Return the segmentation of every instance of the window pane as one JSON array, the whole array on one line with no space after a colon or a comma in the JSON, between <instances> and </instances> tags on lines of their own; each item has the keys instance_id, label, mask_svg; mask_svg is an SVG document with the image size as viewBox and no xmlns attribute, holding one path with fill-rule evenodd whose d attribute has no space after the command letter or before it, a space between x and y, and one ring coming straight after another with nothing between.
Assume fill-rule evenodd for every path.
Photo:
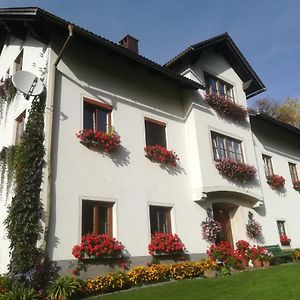
<instances>
[{"instance_id":1,"label":"window pane","mask_svg":"<svg viewBox=\"0 0 300 300\"><path fill-rule=\"evenodd\" d=\"M223 83L219 81L218 84L218 86L219 90L218 88L219 93L221 96L225 96L225 87L224 83Z\"/></svg>"},{"instance_id":2,"label":"window pane","mask_svg":"<svg viewBox=\"0 0 300 300\"><path fill-rule=\"evenodd\" d=\"M277 221L278 230L279 234L286 234L284 221Z\"/></svg>"},{"instance_id":3,"label":"window pane","mask_svg":"<svg viewBox=\"0 0 300 300\"><path fill-rule=\"evenodd\" d=\"M169 233L171 232L170 223L170 208L168 207L150 206L150 220L151 234L158 233Z\"/></svg>"},{"instance_id":4,"label":"window pane","mask_svg":"<svg viewBox=\"0 0 300 300\"><path fill-rule=\"evenodd\" d=\"M95 128L99 131L101 131L106 132L107 130L107 111L103 110L97 109L97 128Z\"/></svg>"},{"instance_id":5,"label":"window pane","mask_svg":"<svg viewBox=\"0 0 300 300\"><path fill-rule=\"evenodd\" d=\"M155 145L159 145L165 147L166 147L166 141L165 130L165 126L164 126L145 120L146 138L146 145L154 146Z\"/></svg>"},{"instance_id":6,"label":"window pane","mask_svg":"<svg viewBox=\"0 0 300 300\"><path fill-rule=\"evenodd\" d=\"M210 79L211 91L212 94L217 94L217 81L214 79Z\"/></svg>"},{"instance_id":7,"label":"window pane","mask_svg":"<svg viewBox=\"0 0 300 300\"><path fill-rule=\"evenodd\" d=\"M84 108L83 125L84 129L89 129L94 130L95 126L94 127L95 114L95 110L94 106L88 103L84 102Z\"/></svg>"},{"instance_id":8,"label":"window pane","mask_svg":"<svg viewBox=\"0 0 300 300\"><path fill-rule=\"evenodd\" d=\"M99 225L98 232L100 234L107 234L108 232L108 208L106 207L98 207L98 227Z\"/></svg>"},{"instance_id":9,"label":"window pane","mask_svg":"<svg viewBox=\"0 0 300 300\"><path fill-rule=\"evenodd\" d=\"M82 235L84 235L89 233L93 233L93 205L85 201L83 201L82 206Z\"/></svg>"}]
</instances>

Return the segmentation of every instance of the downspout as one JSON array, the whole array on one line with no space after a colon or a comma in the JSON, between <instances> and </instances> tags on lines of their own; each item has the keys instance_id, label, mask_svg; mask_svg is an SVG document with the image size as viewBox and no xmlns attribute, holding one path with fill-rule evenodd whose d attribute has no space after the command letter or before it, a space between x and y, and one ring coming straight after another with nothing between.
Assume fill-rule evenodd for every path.
<instances>
[{"instance_id":1,"label":"downspout","mask_svg":"<svg viewBox=\"0 0 300 300\"><path fill-rule=\"evenodd\" d=\"M68 26L69 34L56 59L51 69L50 75L51 77L50 85L49 89L51 93L49 106L50 108L50 112L49 120L48 129L47 158L48 175L47 186L47 200L46 207L45 226L45 230L43 243L42 247L46 256L49 239L49 229L51 217L51 210L53 194L52 191L52 155L53 149L54 125L55 101L56 97L55 96L55 85L56 79L57 67L61 59L63 54L69 43L73 35L74 26L70 24Z\"/></svg>"}]
</instances>

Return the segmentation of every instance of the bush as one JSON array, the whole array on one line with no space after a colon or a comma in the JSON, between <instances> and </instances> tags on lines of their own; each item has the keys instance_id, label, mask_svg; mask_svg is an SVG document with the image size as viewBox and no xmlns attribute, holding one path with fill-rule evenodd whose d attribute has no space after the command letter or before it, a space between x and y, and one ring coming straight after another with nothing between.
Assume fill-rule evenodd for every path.
<instances>
[{"instance_id":1,"label":"bush","mask_svg":"<svg viewBox=\"0 0 300 300\"><path fill-rule=\"evenodd\" d=\"M37 300L41 299L41 295L35 291L32 287L26 287L19 284L17 284L12 287L11 291L8 292L0 296L0 300Z\"/></svg>"},{"instance_id":2,"label":"bush","mask_svg":"<svg viewBox=\"0 0 300 300\"><path fill-rule=\"evenodd\" d=\"M78 293L80 289L80 285L78 281L76 279L66 276L64 277L60 277L51 283L48 289L48 295L50 299L57 300L63 300L72 299L69 297L73 296Z\"/></svg>"}]
</instances>

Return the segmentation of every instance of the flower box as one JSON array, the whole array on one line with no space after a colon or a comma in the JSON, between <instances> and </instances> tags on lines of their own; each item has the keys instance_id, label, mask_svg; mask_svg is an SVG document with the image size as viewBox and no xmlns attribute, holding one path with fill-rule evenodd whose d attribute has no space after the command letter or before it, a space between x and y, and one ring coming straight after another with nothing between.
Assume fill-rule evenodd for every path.
<instances>
[{"instance_id":1,"label":"flower box","mask_svg":"<svg viewBox=\"0 0 300 300\"><path fill-rule=\"evenodd\" d=\"M290 240L286 234L280 234L280 241L282 246L290 246L291 238Z\"/></svg>"},{"instance_id":2,"label":"flower box","mask_svg":"<svg viewBox=\"0 0 300 300\"><path fill-rule=\"evenodd\" d=\"M171 164L169 165L175 166L177 165L177 161L179 161L179 159L176 153L172 150L168 150L165 148L159 145L155 145L153 146L146 146L145 145L144 150L146 153L146 157L150 159L151 160L166 164Z\"/></svg>"},{"instance_id":3,"label":"flower box","mask_svg":"<svg viewBox=\"0 0 300 300\"><path fill-rule=\"evenodd\" d=\"M267 176L267 183L274 189L281 189L283 188L285 184L285 180L284 177L274 174L272 175Z\"/></svg>"},{"instance_id":4,"label":"flower box","mask_svg":"<svg viewBox=\"0 0 300 300\"><path fill-rule=\"evenodd\" d=\"M81 143L89 147L102 150L107 153L110 153L116 150L120 144L121 143L119 135L116 134L112 128L109 132L95 131L91 130L83 129L76 134L77 138L79 138Z\"/></svg>"},{"instance_id":5,"label":"flower box","mask_svg":"<svg viewBox=\"0 0 300 300\"><path fill-rule=\"evenodd\" d=\"M216 160L216 167L220 174L223 176L235 181L242 182L248 182L254 179L256 174L256 170L254 166L251 166L247 164L240 162L233 161L228 159L224 159L222 160Z\"/></svg>"},{"instance_id":6,"label":"flower box","mask_svg":"<svg viewBox=\"0 0 300 300\"><path fill-rule=\"evenodd\" d=\"M219 115L224 118L228 118L234 121L239 122L245 121L246 118L248 113L246 108L231 101L221 96L214 94L210 94L206 95L205 99L210 106L215 110L216 110Z\"/></svg>"},{"instance_id":7,"label":"flower box","mask_svg":"<svg viewBox=\"0 0 300 300\"><path fill-rule=\"evenodd\" d=\"M300 191L300 180L296 180L298 181L293 181L293 185L294 189Z\"/></svg>"},{"instance_id":8,"label":"flower box","mask_svg":"<svg viewBox=\"0 0 300 300\"><path fill-rule=\"evenodd\" d=\"M106 234L88 234L81 237L81 244L73 246L72 252L73 256L79 260L86 259L110 259L119 258L123 257L123 250L126 248L121 243L114 238L111 237Z\"/></svg>"},{"instance_id":9,"label":"flower box","mask_svg":"<svg viewBox=\"0 0 300 300\"><path fill-rule=\"evenodd\" d=\"M181 255L186 253L186 250L184 245L180 239L177 234L156 233L152 235L152 236L150 244L148 246L149 254L152 256L168 256Z\"/></svg>"}]
</instances>

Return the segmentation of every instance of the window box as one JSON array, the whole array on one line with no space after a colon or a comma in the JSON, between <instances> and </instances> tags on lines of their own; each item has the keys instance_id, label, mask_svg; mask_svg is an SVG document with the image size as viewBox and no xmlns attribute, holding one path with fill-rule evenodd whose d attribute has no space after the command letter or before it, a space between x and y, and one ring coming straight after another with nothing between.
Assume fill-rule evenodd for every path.
<instances>
[{"instance_id":1,"label":"window box","mask_svg":"<svg viewBox=\"0 0 300 300\"><path fill-rule=\"evenodd\" d=\"M144 150L146 153L146 157L153 161L159 162L163 164L169 164L175 167L176 166L179 159L176 153L172 150L167 150L167 149L163 147L158 145L153 145L155 146L146 146L145 145Z\"/></svg>"},{"instance_id":2,"label":"window box","mask_svg":"<svg viewBox=\"0 0 300 300\"><path fill-rule=\"evenodd\" d=\"M286 234L280 234L280 241L282 246L290 246L291 239L288 238Z\"/></svg>"},{"instance_id":3,"label":"window box","mask_svg":"<svg viewBox=\"0 0 300 300\"><path fill-rule=\"evenodd\" d=\"M222 159L224 160L216 160L216 164L215 165L217 169L221 175L235 181L242 182L248 182L254 179L256 174L256 170L255 167L241 162L238 162L227 159Z\"/></svg>"},{"instance_id":4,"label":"window box","mask_svg":"<svg viewBox=\"0 0 300 300\"><path fill-rule=\"evenodd\" d=\"M152 235L151 242L148 246L149 254L152 256L168 256L181 255L186 253L186 250L184 245L180 239L177 234L172 235L174 234L168 233L170 234L162 233L156 233Z\"/></svg>"},{"instance_id":5,"label":"window box","mask_svg":"<svg viewBox=\"0 0 300 300\"><path fill-rule=\"evenodd\" d=\"M74 257L80 260L85 259L93 259L97 258L101 259L114 258L119 258L124 256L123 252L125 248L120 242L106 234L99 234L101 235L93 234L89 234L82 236L80 245L75 245L72 250L72 253Z\"/></svg>"},{"instance_id":6,"label":"window box","mask_svg":"<svg viewBox=\"0 0 300 300\"><path fill-rule=\"evenodd\" d=\"M219 115L224 118L228 118L232 120L238 122L244 122L247 116L247 109L242 106L235 103L230 100L226 99L224 96L220 96L216 94L207 94L205 98L208 104L215 110L216 110Z\"/></svg>"},{"instance_id":7,"label":"window box","mask_svg":"<svg viewBox=\"0 0 300 300\"><path fill-rule=\"evenodd\" d=\"M298 181L294 181L293 184L294 189L300 191L300 180L296 180Z\"/></svg>"},{"instance_id":8,"label":"window box","mask_svg":"<svg viewBox=\"0 0 300 300\"><path fill-rule=\"evenodd\" d=\"M281 189L283 188L285 184L285 180L284 177L274 174L272 175L267 176L267 183L274 189Z\"/></svg>"},{"instance_id":9,"label":"window box","mask_svg":"<svg viewBox=\"0 0 300 300\"><path fill-rule=\"evenodd\" d=\"M120 140L120 136L117 134L111 129L108 133L101 131L95 131L91 129L83 129L76 134L77 138L79 138L81 143L89 147L97 149L102 150L107 153L111 153L117 149L121 142Z\"/></svg>"}]
</instances>

